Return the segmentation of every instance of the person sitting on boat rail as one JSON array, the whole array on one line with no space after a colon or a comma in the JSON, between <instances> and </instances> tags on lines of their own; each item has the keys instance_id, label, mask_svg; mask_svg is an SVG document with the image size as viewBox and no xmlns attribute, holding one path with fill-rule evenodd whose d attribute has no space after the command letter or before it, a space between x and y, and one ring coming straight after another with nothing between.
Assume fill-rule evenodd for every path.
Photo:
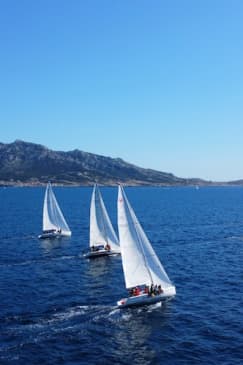
<instances>
[{"instance_id":1,"label":"person sitting on boat rail","mask_svg":"<svg viewBox=\"0 0 243 365\"><path fill-rule=\"evenodd\" d=\"M154 286L152 283L148 294L151 296L157 295L161 295L159 294L163 293L163 288L162 290L161 285L159 285L155 284Z\"/></svg>"},{"instance_id":2,"label":"person sitting on boat rail","mask_svg":"<svg viewBox=\"0 0 243 365\"><path fill-rule=\"evenodd\" d=\"M136 286L138 287L136 287L129 289L129 296L138 296L141 294L141 290L140 287Z\"/></svg>"},{"instance_id":3,"label":"person sitting on boat rail","mask_svg":"<svg viewBox=\"0 0 243 365\"><path fill-rule=\"evenodd\" d=\"M110 251L111 249L110 245L109 244L108 242L105 247L105 250Z\"/></svg>"}]
</instances>

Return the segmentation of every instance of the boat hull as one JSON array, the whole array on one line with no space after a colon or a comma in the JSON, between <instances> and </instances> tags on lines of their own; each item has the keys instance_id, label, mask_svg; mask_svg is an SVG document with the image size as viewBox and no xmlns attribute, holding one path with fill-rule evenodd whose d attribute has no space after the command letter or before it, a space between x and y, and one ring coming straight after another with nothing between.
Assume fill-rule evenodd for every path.
<instances>
[{"instance_id":1,"label":"boat hull","mask_svg":"<svg viewBox=\"0 0 243 365\"><path fill-rule=\"evenodd\" d=\"M119 308L123 308L137 306L147 305L154 304L158 302L166 302L172 299L174 297L163 294L157 295L152 296L147 294L142 294L138 296L127 297L129 298L124 298L118 301L117 304Z\"/></svg>"},{"instance_id":2,"label":"boat hull","mask_svg":"<svg viewBox=\"0 0 243 365\"><path fill-rule=\"evenodd\" d=\"M109 256L120 254L120 252L119 251L111 250L107 250L103 249L105 250L91 251L90 251L86 253L84 253L84 257L89 258L96 258L100 257Z\"/></svg>"},{"instance_id":3,"label":"boat hull","mask_svg":"<svg viewBox=\"0 0 243 365\"><path fill-rule=\"evenodd\" d=\"M69 237L71 236L71 232L64 233L52 232L46 232L48 233L43 233L37 237L40 239L53 239L65 237Z\"/></svg>"},{"instance_id":4,"label":"boat hull","mask_svg":"<svg viewBox=\"0 0 243 365\"><path fill-rule=\"evenodd\" d=\"M54 233L44 233L38 236L39 239L53 239L60 238L61 236L60 234Z\"/></svg>"}]
</instances>

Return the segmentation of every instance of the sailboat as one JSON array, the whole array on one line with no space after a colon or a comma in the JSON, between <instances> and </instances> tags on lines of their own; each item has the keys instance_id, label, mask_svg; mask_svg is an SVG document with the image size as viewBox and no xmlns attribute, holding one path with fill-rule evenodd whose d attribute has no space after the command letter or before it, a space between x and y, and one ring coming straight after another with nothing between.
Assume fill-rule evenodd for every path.
<instances>
[{"instance_id":1,"label":"sailboat","mask_svg":"<svg viewBox=\"0 0 243 365\"><path fill-rule=\"evenodd\" d=\"M123 269L126 287L129 292L129 296L118 301L117 304L119 308L133 306L144 305L167 301L173 298L176 293L176 289L169 278L151 245L132 208L121 185L118 190L118 228L121 251Z\"/></svg>"},{"instance_id":2,"label":"sailboat","mask_svg":"<svg viewBox=\"0 0 243 365\"><path fill-rule=\"evenodd\" d=\"M37 237L43 239L58 238L64 236L71 236L71 232L65 219L59 206L55 196L50 182L47 185L45 193L43 209L43 233Z\"/></svg>"},{"instance_id":3,"label":"sailboat","mask_svg":"<svg viewBox=\"0 0 243 365\"><path fill-rule=\"evenodd\" d=\"M101 194L97 184L95 184L93 190L91 199L90 212L90 231L89 250L83 255L88 258L93 258L103 256L108 256L120 253L120 249L118 239L116 234L114 230L109 217Z\"/></svg>"}]
</instances>

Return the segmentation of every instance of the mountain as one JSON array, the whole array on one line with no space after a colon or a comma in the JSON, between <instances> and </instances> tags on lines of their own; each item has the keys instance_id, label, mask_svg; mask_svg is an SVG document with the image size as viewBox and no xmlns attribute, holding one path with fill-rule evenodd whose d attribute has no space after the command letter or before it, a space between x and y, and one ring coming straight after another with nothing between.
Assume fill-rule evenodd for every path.
<instances>
[{"instance_id":1,"label":"mountain","mask_svg":"<svg viewBox=\"0 0 243 365\"><path fill-rule=\"evenodd\" d=\"M179 178L170 173L160 172L155 170L142 168L126 162L120 158L111 158L77 150L67 152L59 151L53 151L42 145L17 140L9 144L0 143L0 185L35 185L46 184L48 180L53 183L67 185L91 185L95 182L106 185L113 185L118 183L122 183L132 185L155 185L159 186L168 185L201 185L207 183L200 179L187 179Z\"/></svg>"}]
</instances>

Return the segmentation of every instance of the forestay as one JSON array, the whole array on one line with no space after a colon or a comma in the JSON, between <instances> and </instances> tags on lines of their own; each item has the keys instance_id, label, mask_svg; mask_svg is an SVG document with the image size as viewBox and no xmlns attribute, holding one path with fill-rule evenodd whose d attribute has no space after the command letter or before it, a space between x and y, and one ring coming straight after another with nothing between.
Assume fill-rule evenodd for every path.
<instances>
[{"instance_id":1,"label":"forestay","mask_svg":"<svg viewBox=\"0 0 243 365\"><path fill-rule=\"evenodd\" d=\"M120 244L122 257L122 261L126 287L129 288L144 284L149 285L154 284L161 285L163 289L170 291L174 293L175 289L153 249L135 214L128 200L122 187L119 185L118 196L118 227Z\"/></svg>"},{"instance_id":2,"label":"forestay","mask_svg":"<svg viewBox=\"0 0 243 365\"><path fill-rule=\"evenodd\" d=\"M110 245L111 250L115 250L120 251L120 249L117 236L114 230L109 217L103 200L99 189L96 184L93 189L91 201L90 214L90 247L95 246L103 245L105 246L106 244Z\"/></svg>"}]
</instances>

